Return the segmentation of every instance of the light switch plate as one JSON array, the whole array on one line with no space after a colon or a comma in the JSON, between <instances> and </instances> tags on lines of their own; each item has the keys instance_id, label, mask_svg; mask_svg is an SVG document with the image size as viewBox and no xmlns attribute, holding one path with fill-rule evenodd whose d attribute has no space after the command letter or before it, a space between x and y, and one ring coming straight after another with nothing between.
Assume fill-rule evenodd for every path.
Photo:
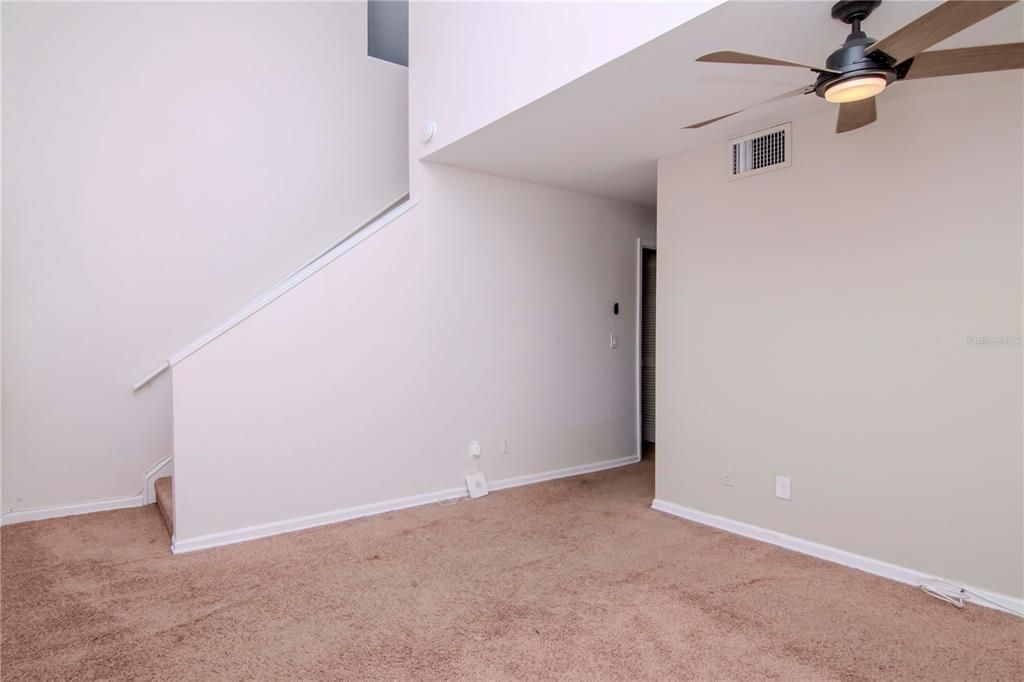
<instances>
[{"instance_id":1,"label":"light switch plate","mask_svg":"<svg viewBox=\"0 0 1024 682\"><path fill-rule=\"evenodd\" d=\"M781 476L776 476L776 497L786 500L791 500L791 481L789 477Z\"/></svg>"},{"instance_id":2,"label":"light switch plate","mask_svg":"<svg viewBox=\"0 0 1024 682\"><path fill-rule=\"evenodd\" d=\"M619 339L618 334L613 332L610 335L609 345L611 349L618 349Z\"/></svg>"},{"instance_id":3,"label":"light switch plate","mask_svg":"<svg viewBox=\"0 0 1024 682\"><path fill-rule=\"evenodd\" d=\"M466 481L470 497L475 498L487 495L489 491L487 482L485 476L482 472L477 472L466 476Z\"/></svg>"}]
</instances>

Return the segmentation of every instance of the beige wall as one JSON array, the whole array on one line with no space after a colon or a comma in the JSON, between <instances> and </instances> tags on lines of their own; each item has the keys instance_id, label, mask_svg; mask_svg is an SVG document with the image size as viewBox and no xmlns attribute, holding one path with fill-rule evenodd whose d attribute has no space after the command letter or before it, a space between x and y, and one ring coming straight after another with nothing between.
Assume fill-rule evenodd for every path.
<instances>
[{"instance_id":1,"label":"beige wall","mask_svg":"<svg viewBox=\"0 0 1024 682\"><path fill-rule=\"evenodd\" d=\"M445 167L423 165L420 204L320 272L174 368L176 539L182 543L209 534L458 487L477 466L492 480L626 457L635 453L633 344L636 238L653 236L654 214L646 208ZM481 440L484 454L478 463L469 457L469 441ZM503 438L512 439L512 453L499 455ZM609 349L610 332L620 334L619 349ZM612 303L620 302L621 315L613 316Z\"/></svg>"},{"instance_id":2,"label":"beige wall","mask_svg":"<svg viewBox=\"0 0 1024 682\"><path fill-rule=\"evenodd\" d=\"M731 182L726 177L728 146L720 142L663 160L659 164L658 425L657 496L661 499L1010 595L1024 596L1021 347L972 347L969 337L1022 335L1022 78L1015 73L904 83L879 98L880 123L842 136L833 135L833 110L793 121L793 167ZM792 477L792 501L774 498L774 476ZM724 465L735 466L735 487L718 484Z\"/></svg>"},{"instance_id":3,"label":"beige wall","mask_svg":"<svg viewBox=\"0 0 1024 682\"><path fill-rule=\"evenodd\" d=\"M3 3L3 455L4 511L135 495L145 470L171 450L170 383L166 376L134 396L130 387L167 357L394 199L407 187L407 70L366 56L365 3Z\"/></svg>"}]
</instances>

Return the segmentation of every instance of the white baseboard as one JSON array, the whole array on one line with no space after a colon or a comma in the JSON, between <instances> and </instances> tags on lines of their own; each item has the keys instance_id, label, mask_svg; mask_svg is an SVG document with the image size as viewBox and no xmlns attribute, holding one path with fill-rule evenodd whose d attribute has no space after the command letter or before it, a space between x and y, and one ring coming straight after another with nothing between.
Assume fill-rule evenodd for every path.
<instances>
[{"instance_id":1,"label":"white baseboard","mask_svg":"<svg viewBox=\"0 0 1024 682\"><path fill-rule=\"evenodd\" d=\"M601 471L640 462L640 455L631 455L624 457L538 473L502 479L489 482L488 486L490 490L499 490L551 480Z\"/></svg>"},{"instance_id":2,"label":"white baseboard","mask_svg":"<svg viewBox=\"0 0 1024 682\"><path fill-rule=\"evenodd\" d=\"M461 496L467 494L464 486L459 488L455 488L381 502L363 505L280 521L257 525L180 540L176 536L172 541L172 552L178 554L227 545L359 518L432 503Z\"/></svg>"},{"instance_id":3,"label":"white baseboard","mask_svg":"<svg viewBox=\"0 0 1024 682\"><path fill-rule=\"evenodd\" d=\"M7 512L0 517L0 525L7 525L96 512L142 506L145 502L144 497L141 493L139 495L75 504L39 508Z\"/></svg>"},{"instance_id":4,"label":"white baseboard","mask_svg":"<svg viewBox=\"0 0 1024 682\"><path fill-rule=\"evenodd\" d=\"M466 495L468 489L464 486L402 498L341 509L312 515L179 540L175 537L172 541L172 551L177 554L216 547L315 527L428 504ZM494 491L613 468L638 462L639 456L631 456L527 475L497 480L489 483L490 490Z\"/></svg>"},{"instance_id":5,"label":"white baseboard","mask_svg":"<svg viewBox=\"0 0 1024 682\"><path fill-rule=\"evenodd\" d=\"M155 502L155 494L152 487L156 479L169 473L173 465L172 455L166 455L142 476L142 487L139 494L96 501L5 512L0 517L0 526L33 521L141 506Z\"/></svg>"},{"instance_id":6,"label":"white baseboard","mask_svg":"<svg viewBox=\"0 0 1024 682\"><path fill-rule=\"evenodd\" d=\"M935 576L861 555L731 519L711 514L656 498L650 506L655 510L739 535L839 564L903 583L916 586L928 581L941 579ZM973 603L1019 615L1024 611L1024 599L969 586L962 587L984 598L991 603L978 600Z\"/></svg>"}]
</instances>

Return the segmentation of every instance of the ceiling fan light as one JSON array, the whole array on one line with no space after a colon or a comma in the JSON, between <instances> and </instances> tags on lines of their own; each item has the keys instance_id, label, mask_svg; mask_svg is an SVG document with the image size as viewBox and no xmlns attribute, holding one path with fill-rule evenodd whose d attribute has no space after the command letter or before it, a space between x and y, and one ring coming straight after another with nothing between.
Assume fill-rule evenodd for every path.
<instances>
[{"instance_id":1,"label":"ceiling fan light","mask_svg":"<svg viewBox=\"0 0 1024 682\"><path fill-rule=\"evenodd\" d=\"M841 81L829 86L826 90L824 96L826 100L832 103L848 103L866 99L876 96L885 89L887 82L883 76L875 75L868 75Z\"/></svg>"}]
</instances>

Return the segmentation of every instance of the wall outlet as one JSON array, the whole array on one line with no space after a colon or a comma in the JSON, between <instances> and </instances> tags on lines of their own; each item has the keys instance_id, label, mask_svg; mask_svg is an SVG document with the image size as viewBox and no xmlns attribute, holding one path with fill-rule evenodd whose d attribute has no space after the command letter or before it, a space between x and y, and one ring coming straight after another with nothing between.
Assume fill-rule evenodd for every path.
<instances>
[{"instance_id":1,"label":"wall outlet","mask_svg":"<svg viewBox=\"0 0 1024 682\"><path fill-rule=\"evenodd\" d=\"M480 441L471 441L469 448L471 457L481 457L481 446Z\"/></svg>"},{"instance_id":2,"label":"wall outlet","mask_svg":"<svg viewBox=\"0 0 1024 682\"><path fill-rule=\"evenodd\" d=\"M720 481L721 485L726 486L733 487L735 479L735 468L732 466L723 466L720 477Z\"/></svg>"},{"instance_id":3,"label":"wall outlet","mask_svg":"<svg viewBox=\"0 0 1024 682\"><path fill-rule=\"evenodd\" d=\"M775 493L778 498L786 500L791 500L791 481L789 477L781 476L776 476L776 488Z\"/></svg>"},{"instance_id":4,"label":"wall outlet","mask_svg":"<svg viewBox=\"0 0 1024 682\"><path fill-rule=\"evenodd\" d=\"M502 448L501 450L502 454L511 454L511 440L506 438L502 440Z\"/></svg>"}]
</instances>

